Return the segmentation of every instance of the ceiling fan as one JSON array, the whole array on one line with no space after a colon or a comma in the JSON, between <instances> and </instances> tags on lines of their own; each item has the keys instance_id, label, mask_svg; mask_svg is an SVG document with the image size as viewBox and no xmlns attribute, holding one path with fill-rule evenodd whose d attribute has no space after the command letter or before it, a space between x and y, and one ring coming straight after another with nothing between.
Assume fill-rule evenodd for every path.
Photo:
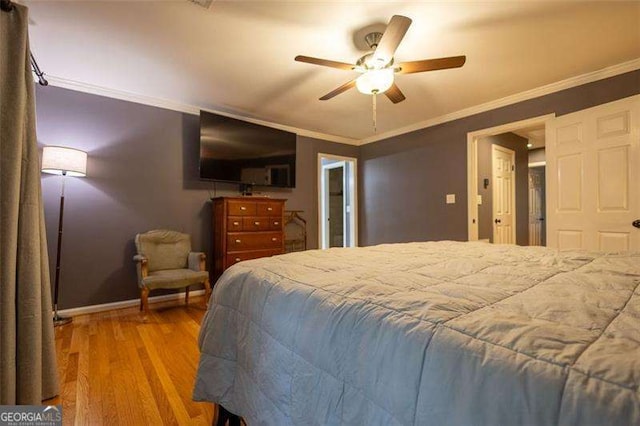
<instances>
[{"instance_id":1,"label":"ceiling fan","mask_svg":"<svg viewBox=\"0 0 640 426\"><path fill-rule=\"evenodd\" d=\"M295 57L296 61L351 71L358 72L362 74L318 99L327 100L355 87L363 94L374 95L384 93L394 104L405 100L405 96L394 81L394 73L406 74L461 67L466 62L466 56L460 56L404 62L398 64L394 63L394 54L412 22L410 18L398 15L393 15L384 33L373 32L366 35L365 40L372 51L359 58L355 65L342 62L323 59L300 55Z\"/></svg>"}]
</instances>

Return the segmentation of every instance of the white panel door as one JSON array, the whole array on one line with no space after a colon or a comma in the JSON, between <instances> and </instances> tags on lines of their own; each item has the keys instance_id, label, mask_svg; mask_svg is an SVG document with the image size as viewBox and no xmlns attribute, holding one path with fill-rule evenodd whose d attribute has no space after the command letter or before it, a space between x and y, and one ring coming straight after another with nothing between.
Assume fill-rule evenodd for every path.
<instances>
[{"instance_id":1,"label":"white panel door","mask_svg":"<svg viewBox=\"0 0 640 426\"><path fill-rule=\"evenodd\" d=\"M493 210L493 226L494 224L493 241L496 244L515 244L515 151L496 145L492 145L492 158L493 198L492 202Z\"/></svg>"},{"instance_id":2,"label":"white panel door","mask_svg":"<svg viewBox=\"0 0 640 426\"><path fill-rule=\"evenodd\" d=\"M547 209L548 229L547 240L548 246L562 249L582 249L611 252L616 251L640 251L640 229L634 227L633 222L640 218L640 95L555 118L547 127Z\"/></svg>"}]
</instances>

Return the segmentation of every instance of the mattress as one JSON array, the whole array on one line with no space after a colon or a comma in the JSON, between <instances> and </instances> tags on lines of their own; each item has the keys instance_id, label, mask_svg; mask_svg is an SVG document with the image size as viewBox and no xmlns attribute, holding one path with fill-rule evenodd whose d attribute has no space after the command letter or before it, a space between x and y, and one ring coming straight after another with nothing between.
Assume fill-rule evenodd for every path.
<instances>
[{"instance_id":1,"label":"mattress","mask_svg":"<svg viewBox=\"0 0 640 426\"><path fill-rule=\"evenodd\" d=\"M640 254L599 254L557 251L541 247L525 247L444 241L301 252L239 263L226 271L216 284L199 336L201 354L193 396L195 400L216 402L246 419L249 425L459 425L640 424Z\"/></svg>"}]
</instances>

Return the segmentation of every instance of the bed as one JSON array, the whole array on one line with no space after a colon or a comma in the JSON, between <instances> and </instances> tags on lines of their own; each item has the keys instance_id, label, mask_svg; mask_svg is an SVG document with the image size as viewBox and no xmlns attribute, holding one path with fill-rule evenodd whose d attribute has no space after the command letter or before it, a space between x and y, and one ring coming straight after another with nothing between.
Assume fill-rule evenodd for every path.
<instances>
[{"instance_id":1,"label":"bed","mask_svg":"<svg viewBox=\"0 0 640 426\"><path fill-rule=\"evenodd\" d=\"M525 247L444 241L385 245L362 248L302 252L243 262L227 270L216 284L199 336L201 354L193 396L195 400L217 402L252 425L443 425L640 424L640 254L597 254L557 251L541 247Z\"/></svg>"}]
</instances>

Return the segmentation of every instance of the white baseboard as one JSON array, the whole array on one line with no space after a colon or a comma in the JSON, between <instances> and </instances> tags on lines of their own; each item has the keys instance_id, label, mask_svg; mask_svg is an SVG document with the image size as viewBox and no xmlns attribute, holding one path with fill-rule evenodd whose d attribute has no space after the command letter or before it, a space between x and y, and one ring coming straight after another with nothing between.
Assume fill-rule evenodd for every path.
<instances>
[{"instance_id":1,"label":"white baseboard","mask_svg":"<svg viewBox=\"0 0 640 426\"><path fill-rule=\"evenodd\" d=\"M74 316L93 313L125 308L135 306L139 306L141 300L139 299L133 299L122 301L88 306L66 309L58 311L59 315L64 316ZM178 292L176 293L158 296L149 297L149 303L155 303L172 300L184 300L185 296L185 292ZM205 289L190 291L190 296L197 296L204 295Z\"/></svg>"}]
</instances>

